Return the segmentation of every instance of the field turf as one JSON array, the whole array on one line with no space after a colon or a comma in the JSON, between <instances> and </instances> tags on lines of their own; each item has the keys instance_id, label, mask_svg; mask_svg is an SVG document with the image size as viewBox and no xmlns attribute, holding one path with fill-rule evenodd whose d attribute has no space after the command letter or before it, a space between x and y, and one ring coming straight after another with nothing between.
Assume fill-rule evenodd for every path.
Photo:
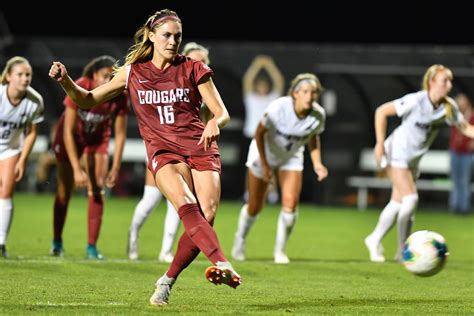
<instances>
[{"instance_id":1,"label":"field turf","mask_svg":"<svg viewBox=\"0 0 474 316\"><path fill-rule=\"evenodd\" d=\"M188 315L241 314L257 315L300 314L474 314L474 216L454 216L444 212L419 209L413 230L430 229L445 236L450 254L445 269L433 277L423 278L412 275L400 264L391 260L383 265L369 262L363 239L374 228L380 210L358 211L354 209L333 208L307 204L301 206L298 221L287 249L291 262L288 266L274 265L272 256L279 206L267 206L250 232L247 244L247 262L234 262L234 266L243 278L243 284L235 290L225 286L215 286L204 279L204 271L210 264L202 254L183 272L172 290L169 305L160 307L151 306L148 301L154 289L154 281L166 271L167 265L156 261L161 244L162 228L166 204L162 202L142 228L140 239L140 261L130 262L125 253L128 227L138 198L107 198L102 229L98 247L107 259L103 261L85 260L87 199L75 195L71 202L64 235L65 258L54 258L49 256L52 231L52 212L53 196L18 194L14 198L15 212L8 242L9 259L0 259L0 314L46 314L50 315L93 314L153 314L159 313ZM229 256L241 203L237 202L222 202L215 226L225 253ZM386 258L392 259L395 251L396 230L392 230L384 241Z\"/></svg>"}]
</instances>

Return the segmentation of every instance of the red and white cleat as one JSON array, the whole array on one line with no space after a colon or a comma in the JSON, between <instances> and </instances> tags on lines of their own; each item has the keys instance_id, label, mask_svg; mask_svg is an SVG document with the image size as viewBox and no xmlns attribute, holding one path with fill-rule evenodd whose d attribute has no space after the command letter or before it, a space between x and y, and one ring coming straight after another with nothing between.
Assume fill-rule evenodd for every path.
<instances>
[{"instance_id":1,"label":"red and white cleat","mask_svg":"<svg viewBox=\"0 0 474 316\"><path fill-rule=\"evenodd\" d=\"M235 289L241 284L241 278L234 270L230 268L225 268L216 266L212 266L207 268L205 272L206 279L210 282L216 285L225 284Z\"/></svg>"}]
</instances>

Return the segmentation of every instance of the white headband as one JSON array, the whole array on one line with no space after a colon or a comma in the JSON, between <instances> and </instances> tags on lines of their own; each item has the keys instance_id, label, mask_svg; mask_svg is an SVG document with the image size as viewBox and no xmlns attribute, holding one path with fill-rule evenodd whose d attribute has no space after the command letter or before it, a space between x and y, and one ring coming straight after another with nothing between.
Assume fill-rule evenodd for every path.
<instances>
[{"instance_id":1,"label":"white headband","mask_svg":"<svg viewBox=\"0 0 474 316\"><path fill-rule=\"evenodd\" d=\"M315 85L317 88L317 82L313 79L304 79L300 81L299 81L297 85L295 86L294 91L299 91L300 88L303 83L307 83Z\"/></svg>"}]
</instances>

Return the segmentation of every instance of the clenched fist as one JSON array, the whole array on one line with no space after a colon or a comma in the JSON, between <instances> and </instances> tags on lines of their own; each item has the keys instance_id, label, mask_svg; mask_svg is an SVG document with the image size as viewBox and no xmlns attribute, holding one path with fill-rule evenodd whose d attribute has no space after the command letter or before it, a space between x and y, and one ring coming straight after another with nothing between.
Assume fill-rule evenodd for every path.
<instances>
[{"instance_id":1,"label":"clenched fist","mask_svg":"<svg viewBox=\"0 0 474 316\"><path fill-rule=\"evenodd\" d=\"M67 72L66 68L62 63L58 62L53 62L49 72L49 77L59 82L60 82L67 76Z\"/></svg>"}]
</instances>

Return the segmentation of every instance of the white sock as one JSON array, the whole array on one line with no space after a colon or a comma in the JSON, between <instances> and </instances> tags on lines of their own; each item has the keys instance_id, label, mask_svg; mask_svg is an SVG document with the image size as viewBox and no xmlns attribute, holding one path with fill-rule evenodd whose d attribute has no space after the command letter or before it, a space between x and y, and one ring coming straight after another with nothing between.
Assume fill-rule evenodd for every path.
<instances>
[{"instance_id":1,"label":"white sock","mask_svg":"<svg viewBox=\"0 0 474 316\"><path fill-rule=\"evenodd\" d=\"M285 247L288 240L290 236L294 226L296 222L297 215L297 211L291 212L286 211L282 208L278 219L276 239L275 248L275 252L284 252Z\"/></svg>"},{"instance_id":2,"label":"white sock","mask_svg":"<svg viewBox=\"0 0 474 316\"><path fill-rule=\"evenodd\" d=\"M412 224L413 223L415 210L417 206L418 200L418 194L410 194L402 198L402 202L400 210L398 216L397 220L398 230L398 252L396 253L401 253L403 250L403 246L406 240L410 233Z\"/></svg>"},{"instance_id":3,"label":"white sock","mask_svg":"<svg viewBox=\"0 0 474 316\"><path fill-rule=\"evenodd\" d=\"M9 229L11 224L13 212L13 206L12 199L0 199L0 243L1 245L5 245Z\"/></svg>"},{"instance_id":4,"label":"white sock","mask_svg":"<svg viewBox=\"0 0 474 316\"><path fill-rule=\"evenodd\" d=\"M176 279L177 278L172 278L168 277L166 273L158 279L156 283L156 287L157 286L161 284L173 285L175 283Z\"/></svg>"},{"instance_id":5,"label":"white sock","mask_svg":"<svg viewBox=\"0 0 474 316\"><path fill-rule=\"evenodd\" d=\"M374 230L371 235L372 240L378 244L392 227L394 223L401 206L401 203L397 202L398 201L391 200L385 207L381 213L377 224Z\"/></svg>"},{"instance_id":6,"label":"white sock","mask_svg":"<svg viewBox=\"0 0 474 316\"><path fill-rule=\"evenodd\" d=\"M144 185L144 192L142 198L137 205L134 212L130 229L131 236L138 237L138 233L141 227L149 216L154 208L154 207L158 205L161 200L162 196L161 192L154 186Z\"/></svg>"},{"instance_id":7,"label":"white sock","mask_svg":"<svg viewBox=\"0 0 474 316\"><path fill-rule=\"evenodd\" d=\"M164 224L164 230L161 250L160 254L172 253L173 244L175 240L177 234L178 228L179 230L180 219L178 214L172 203L168 199L167 204L167 210L165 219Z\"/></svg>"},{"instance_id":8,"label":"white sock","mask_svg":"<svg viewBox=\"0 0 474 316\"><path fill-rule=\"evenodd\" d=\"M244 204L240 212L238 227L236 234L236 237L241 239L245 239L251 228L255 222L257 218L257 216L252 216L248 214L248 204Z\"/></svg>"}]
</instances>

